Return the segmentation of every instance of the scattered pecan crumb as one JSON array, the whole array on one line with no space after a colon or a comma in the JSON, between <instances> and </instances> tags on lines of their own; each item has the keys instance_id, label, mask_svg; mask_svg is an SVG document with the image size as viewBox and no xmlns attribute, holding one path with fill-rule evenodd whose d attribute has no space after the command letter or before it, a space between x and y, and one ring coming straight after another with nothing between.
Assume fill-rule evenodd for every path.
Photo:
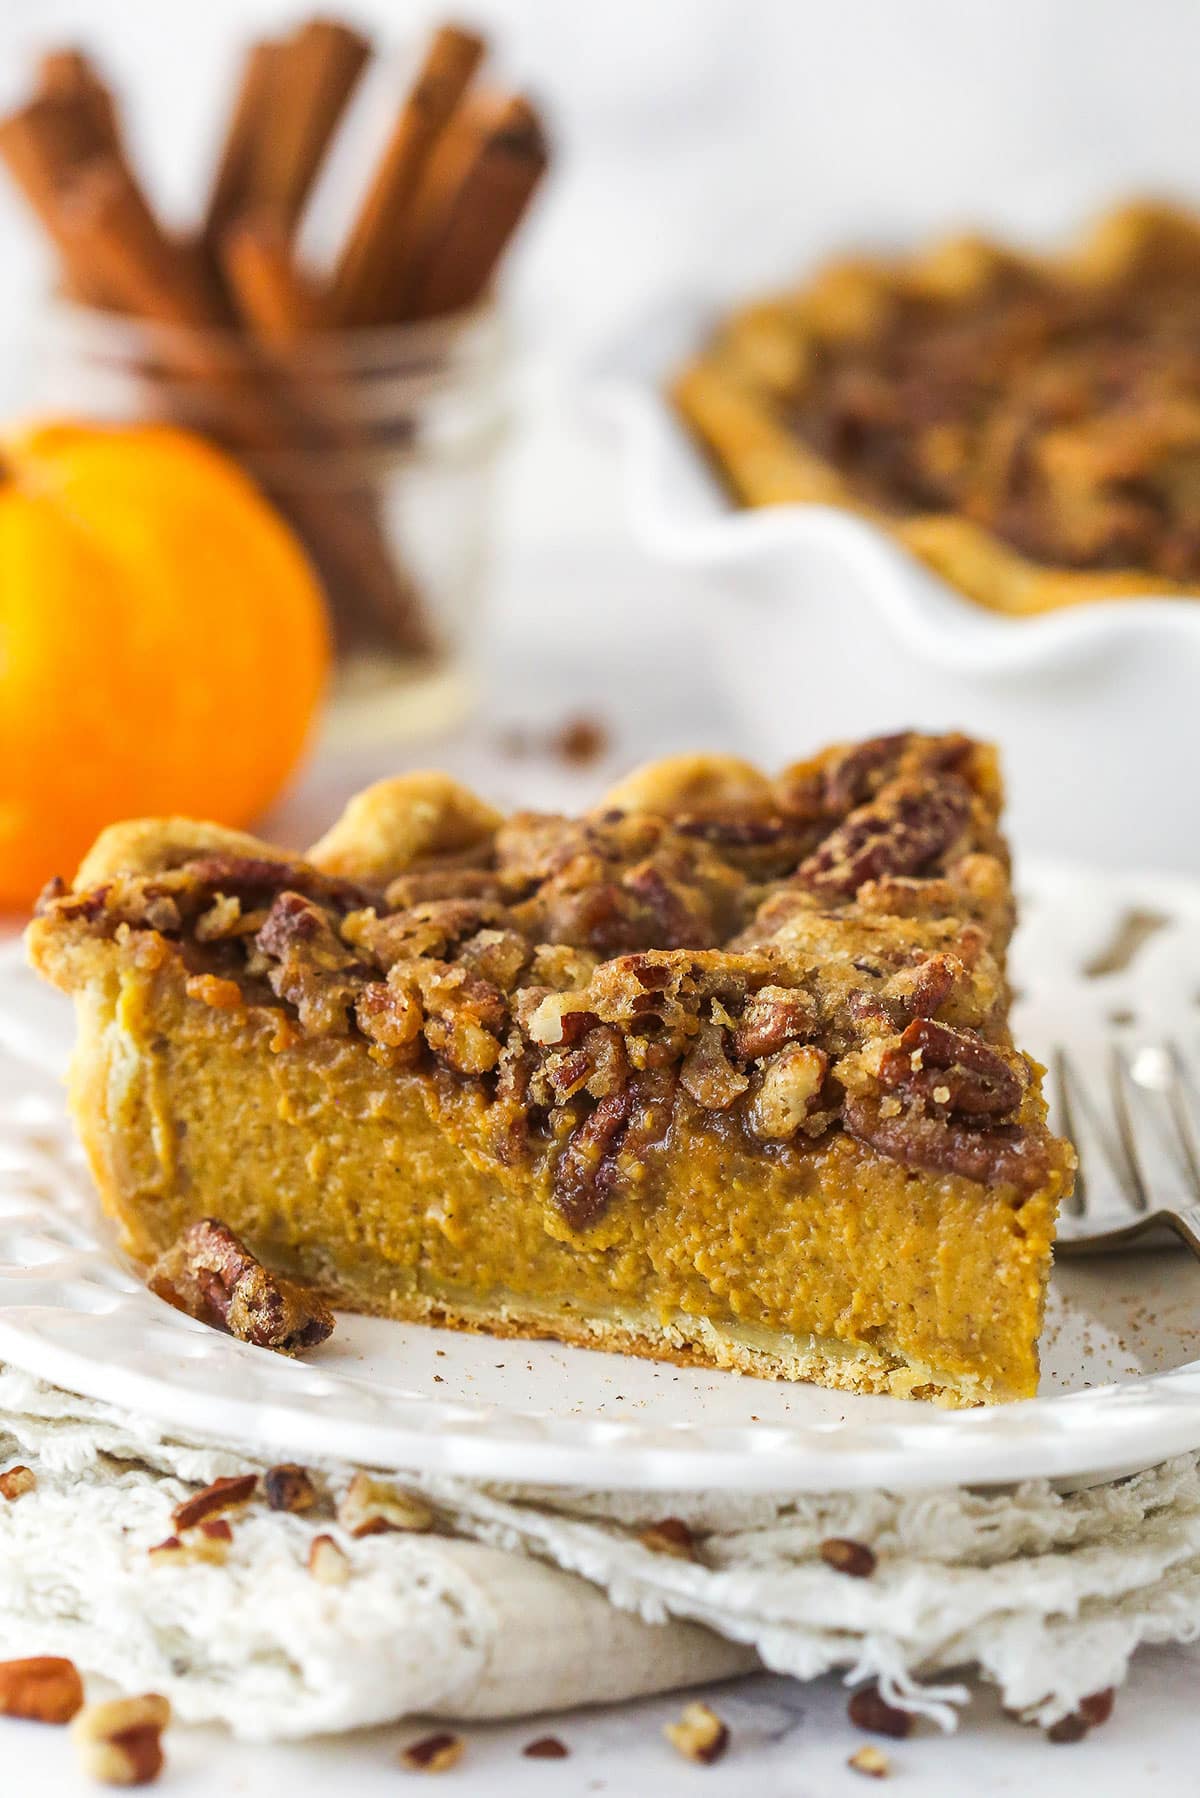
<instances>
[{"instance_id":1,"label":"scattered pecan crumb","mask_svg":"<svg viewBox=\"0 0 1200 1798\"><path fill-rule=\"evenodd\" d=\"M150 1547L146 1553L155 1565L222 1565L228 1559L228 1551L232 1538L232 1532L226 1524L223 1531L215 1523L198 1526L184 1537L173 1535Z\"/></svg>"},{"instance_id":2,"label":"scattered pecan crumb","mask_svg":"<svg viewBox=\"0 0 1200 1798\"><path fill-rule=\"evenodd\" d=\"M871 1548L851 1539L831 1538L823 1541L818 1548L821 1559L835 1571L856 1578L868 1578L876 1571L877 1559Z\"/></svg>"},{"instance_id":3,"label":"scattered pecan crumb","mask_svg":"<svg viewBox=\"0 0 1200 1798\"><path fill-rule=\"evenodd\" d=\"M426 1773L440 1773L452 1769L462 1758L465 1745L462 1738L448 1732L439 1732L412 1743L403 1750L400 1757L401 1764L410 1770Z\"/></svg>"},{"instance_id":4,"label":"scattered pecan crumb","mask_svg":"<svg viewBox=\"0 0 1200 1798\"><path fill-rule=\"evenodd\" d=\"M297 1464L281 1464L269 1469L263 1477L264 1492L269 1509L296 1513L311 1510L317 1502L317 1493L310 1476L305 1468Z\"/></svg>"},{"instance_id":5,"label":"scattered pecan crumb","mask_svg":"<svg viewBox=\"0 0 1200 1798\"><path fill-rule=\"evenodd\" d=\"M1049 1726L1046 1731L1047 1740L1056 1744L1068 1744L1080 1741L1094 1728L1108 1721L1114 1708L1115 1692L1113 1688L1108 1688L1082 1698L1076 1710Z\"/></svg>"},{"instance_id":6,"label":"scattered pecan crumb","mask_svg":"<svg viewBox=\"0 0 1200 1798\"><path fill-rule=\"evenodd\" d=\"M523 1757L539 1759L563 1759L569 1756L569 1749L558 1737L547 1735L529 1742L522 1750Z\"/></svg>"},{"instance_id":7,"label":"scattered pecan crumb","mask_svg":"<svg viewBox=\"0 0 1200 1798\"><path fill-rule=\"evenodd\" d=\"M172 1521L176 1530L180 1532L195 1528L206 1520L233 1510L239 1510L249 1503L257 1489L258 1475L249 1474L219 1478L201 1491L176 1505L172 1513Z\"/></svg>"},{"instance_id":8,"label":"scattered pecan crumb","mask_svg":"<svg viewBox=\"0 0 1200 1798\"><path fill-rule=\"evenodd\" d=\"M0 1497L11 1502L35 1489L37 1482L35 1474L28 1466L19 1463L0 1475Z\"/></svg>"},{"instance_id":9,"label":"scattered pecan crumb","mask_svg":"<svg viewBox=\"0 0 1200 1798\"><path fill-rule=\"evenodd\" d=\"M0 1662L0 1715L52 1724L66 1724L77 1714L84 1702L82 1680L73 1662L63 1657L39 1656Z\"/></svg>"},{"instance_id":10,"label":"scattered pecan crumb","mask_svg":"<svg viewBox=\"0 0 1200 1798\"><path fill-rule=\"evenodd\" d=\"M725 1754L730 1738L728 1728L707 1704L695 1700L685 1706L678 1721L665 1727L664 1732L667 1739L683 1757L707 1765L713 1764Z\"/></svg>"},{"instance_id":11,"label":"scattered pecan crumb","mask_svg":"<svg viewBox=\"0 0 1200 1798\"><path fill-rule=\"evenodd\" d=\"M551 739L551 748L562 760L578 765L586 765L605 755L610 743L610 731L600 719L582 714L566 719Z\"/></svg>"},{"instance_id":12,"label":"scattered pecan crumb","mask_svg":"<svg viewBox=\"0 0 1200 1798\"><path fill-rule=\"evenodd\" d=\"M310 1575L320 1583L330 1585L345 1584L349 1577L350 1564L347 1556L333 1537L328 1534L319 1534L312 1540L306 1564Z\"/></svg>"},{"instance_id":13,"label":"scattered pecan crumb","mask_svg":"<svg viewBox=\"0 0 1200 1798\"><path fill-rule=\"evenodd\" d=\"M876 1778L884 1778L890 1774L890 1763L886 1755L877 1747L871 1744L866 1744L850 1757L847 1764L853 1770L861 1774Z\"/></svg>"},{"instance_id":14,"label":"scattered pecan crumb","mask_svg":"<svg viewBox=\"0 0 1200 1798\"><path fill-rule=\"evenodd\" d=\"M130 1786L152 1783L165 1765L161 1737L171 1718L169 1700L155 1693L137 1697L116 1699L84 1706L71 1725L83 1772L101 1783Z\"/></svg>"},{"instance_id":15,"label":"scattered pecan crumb","mask_svg":"<svg viewBox=\"0 0 1200 1798\"><path fill-rule=\"evenodd\" d=\"M877 1683L873 1682L853 1693L847 1706L849 1721L858 1728L898 1739L904 1739L913 1731L914 1719L911 1714L888 1703L880 1693Z\"/></svg>"},{"instance_id":16,"label":"scattered pecan crumb","mask_svg":"<svg viewBox=\"0 0 1200 1798\"><path fill-rule=\"evenodd\" d=\"M676 1517L668 1517L643 1528L639 1533L639 1540L644 1547L656 1553L664 1554L677 1558L693 1560L697 1557L693 1532L683 1520Z\"/></svg>"},{"instance_id":17,"label":"scattered pecan crumb","mask_svg":"<svg viewBox=\"0 0 1200 1798\"><path fill-rule=\"evenodd\" d=\"M332 1313L321 1298L305 1286L270 1271L250 1253L233 1232L217 1219L207 1218L190 1225L151 1267L146 1281L153 1292L185 1313L214 1325L251 1344L295 1355L326 1340L335 1326Z\"/></svg>"},{"instance_id":18,"label":"scattered pecan crumb","mask_svg":"<svg viewBox=\"0 0 1200 1798\"><path fill-rule=\"evenodd\" d=\"M390 1531L421 1533L431 1529L434 1521L433 1509L419 1496L360 1472L355 1476L337 1508L337 1520L352 1536L359 1537Z\"/></svg>"}]
</instances>

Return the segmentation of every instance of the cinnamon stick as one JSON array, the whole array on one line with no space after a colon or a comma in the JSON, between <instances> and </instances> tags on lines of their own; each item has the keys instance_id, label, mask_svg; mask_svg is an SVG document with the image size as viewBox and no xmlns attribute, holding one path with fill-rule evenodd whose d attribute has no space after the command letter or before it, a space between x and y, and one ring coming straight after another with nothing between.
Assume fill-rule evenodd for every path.
<instances>
[{"instance_id":1,"label":"cinnamon stick","mask_svg":"<svg viewBox=\"0 0 1200 1798\"><path fill-rule=\"evenodd\" d=\"M261 40L251 45L246 53L202 227L202 239L213 253L229 223L250 204L261 142L270 127L272 86L275 68L283 47L274 40Z\"/></svg>"},{"instance_id":2,"label":"cinnamon stick","mask_svg":"<svg viewBox=\"0 0 1200 1798\"><path fill-rule=\"evenodd\" d=\"M336 266L332 283L332 310L337 323L348 326L386 322L399 286L409 243L411 218L422 178L435 145L458 106L486 50L482 38L451 23L436 30L413 83L404 100L381 159Z\"/></svg>"},{"instance_id":3,"label":"cinnamon stick","mask_svg":"<svg viewBox=\"0 0 1200 1798\"><path fill-rule=\"evenodd\" d=\"M296 227L325 155L372 51L368 40L347 26L329 19L315 19L300 27L293 37L281 45L271 73L271 127L257 135L251 192L243 198L261 210L275 214L289 232Z\"/></svg>"},{"instance_id":4,"label":"cinnamon stick","mask_svg":"<svg viewBox=\"0 0 1200 1798\"><path fill-rule=\"evenodd\" d=\"M226 439L232 449L270 458L289 446L341 449L326 420L297 404L298 387L278 381L278 371L256 359L252 343L236 346L220 335L220 314L186 254L162 232L126 168L103 158L79 173L62 211L75 256L85 258L128 310L154 322L178 328L159 352L170 370L194 387L205 414L203 428ZM365 490L330 493L319 482L308 488L293 479L272 488L275 501L290 515L344 617L364 638L396 644L414 654L428 651L431 639L414 590L396 569Z\"/></svg>"},{"instance_id":5,"label":"cinnamon stick","mask_svg":"<svg viewBox=\"0 0 1200 1798\"><path fill-rule=\"evenodd\" d=\"M222 268L243 320L264 343L288 347L320 330L326 321L324 295L315 280L298 266L287 227L277 215L261 214L240 219L228 228L220 244Z\"/></svg>"},{"instance_id":6,"label":"cinnamon stick","mask_svg":"<svg viewBox=\"0 0 1200 1798\"><path fill-rule=\"evenodd\" d=\"M72 297L91 304L108 305L114 300L99 271L93 269L65 230L62 213L64 190L77 172L105 151L105 144L98 139L94 111L75 94L48 91L0 119L0 159L61 254L65 284Z\"/></svg>"},{"instance_id":7,"label":"cinnamon stick","mask_svg":"<svg viewBox=\"0 0 1200 1798\"><path fill-rule=\"evenodd\" d=\"M96 149L121 157L125 154L117 107L113 94L86 53L78 48L66 47L44 53L38 65L37 86L42 94L71 98L82 104L88 116Z\"/></svg>"},{"instance_id":8,"label":"cinnamon stick","mask_svg":"<svg viewBox=\"0 0 1200 1798\"><path fill-rule=\"evenodd\" d=\"M537 112L526 98L485 95L468 102L430 166L400 302L400 316L414 320L450 314L476 302L484 291L548 164L547 142Z\"/></svg>"}]
</instances>

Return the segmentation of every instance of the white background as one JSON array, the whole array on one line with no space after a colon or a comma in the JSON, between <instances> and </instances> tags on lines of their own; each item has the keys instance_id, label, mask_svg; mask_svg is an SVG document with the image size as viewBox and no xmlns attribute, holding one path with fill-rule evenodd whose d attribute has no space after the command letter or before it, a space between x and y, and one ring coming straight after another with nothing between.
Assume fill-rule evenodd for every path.
<instances>
[{"instance_id":1,"label":"white background","mask_svg":"<svg viewBox=\"0 0 1200 1798\"><path fill-rule=\"evenodd\" d=\"M522 687L522 700L553 718L606 682L630 747L649 754L672 743L685 719L720 718L701 672L669 652L686 628L686 595L662 583L651 650L663 672L661 705L637 708L623 684L613 635L596 662L605 582L634 579L620 544L619 504L605 454L581 436L569 400L570 379L656 302L683 291L719 300L798 273L815 254L854 242L903 242L925 232L971 223L1034 236L1053 236L1120 194L1149 188L1200 199L1196 100L1200 53L1200 6L1172 0L705 0L478 0L463 14L497 30L506 74L545 101L559 147L554 181L523 243L511 281L546 405L514 473L506 519L509 551L501 631L510 641L536 617L544 682ZM165 207L183 220L214 147L238 41L296 14L296 7L223 0L0 0L0 104L15 99L37 46L76 39L94 49L130 103L134 140ZM656 1736L669 1702L587 1724L554 1725L578 1750L569 1763L528 1763L517 1756L526 1725L480 1737L447 1791L645 1794L697 1790L810 1798L868 1788L842 1768L855 1739L842 1721L842 1696L829 1681L793 1700L805 1714L785 1746L770 1747L756 1724L725 1767L708 1773L674 1764ZM1081 1748L1049 1749L983 1708L955 1744L925 1738L895 1749L899 1791L945 1794L1061 1791L1078 1780L1100 1798L1150 1788L1167 1798L1200 1790L1192 1751L1196 1657L1146 1655L1109 1728ZM357 1744L242 1757L199 1735L178 1744L171 1791L394 1790L399 1731ZM9 194L0 191L0 402L7 410L36 396L23 344L46 275L37 239ZM6 1784L66 1792L67 1745L56 1733L6 1726L2 1748ZM314 230L337 209L337 188L384 121L394 69L382 68L351 123L361 147L335 163ZM344 11L400 46L439 9L363 0ZM318 767L307 785L308 804L341 781ZM537 570L554 568L554 604ZM592 662L586 693L576 678Z\"/></svg>"}]
</instances>

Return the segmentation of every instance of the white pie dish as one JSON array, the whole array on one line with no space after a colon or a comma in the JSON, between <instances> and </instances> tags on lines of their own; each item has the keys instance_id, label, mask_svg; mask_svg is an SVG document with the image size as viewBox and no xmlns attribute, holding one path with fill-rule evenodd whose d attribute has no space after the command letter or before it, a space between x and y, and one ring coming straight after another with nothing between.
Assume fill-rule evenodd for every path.
<instances>
[{"instance_id":1,"label":"white pie dish","mask_svg":"<svg viewBox=\"0 0 1200 1798\"><path fill-rule=\"evenodd\" d=\"M1033 853L1084 859L1100 865L1197 872L1195 770L1200 764L1200 601L1150 597L1078 606L1027 619L1008 619L961 597L876 525L836 508L805 504L739 511L728 499L663 394L672 371L703 341L712 322L701 306L684 306L637 331L627 347L608 357L593 394L620 436L628 517L637 542L653 560L694 577L698 625L709 639L715 669L736 711L744 750L769 766L791 760L797 742L849 739L918 724L922 729L959 728L1000 743L1009 784L1012 837Z\"/></svg>"},{"instance_id":2,"label":"white pie dish","mask_svg":"<svg viewBox=\"0 0 1200 1798\"><path fill-rule=\"evenodd\" d=\"M1194 1335L1200 1268L1177 1250L1066 1264L1055 1272L1043 1352L1042 1396L1028 1402L963 1411L618 1357L551 1343L513 1341L343 1315L331 1342L301 1364L237 1342L183 1316L149 1294L112 1256L67 1119L59 1081L70 1039L70 1006L35 979L12 949L0 957L0 1361L168 1426L279 1459L355 1461L365 1465L587 1489L796 1491L1003 1485L1039 1475L1075 1484L1200 1448L1200 1368ZM1114 1028L1133 1040L1196 1042L1200 985L1200 882L1042 867L1019 880L1025 919L1014 953L1017 1040L1044 1057L1059 1040L1082 1068L1093 1068ZM1131 910L1162 919L1126 966L1089 976Z\"/></svg>"}]
</instances>

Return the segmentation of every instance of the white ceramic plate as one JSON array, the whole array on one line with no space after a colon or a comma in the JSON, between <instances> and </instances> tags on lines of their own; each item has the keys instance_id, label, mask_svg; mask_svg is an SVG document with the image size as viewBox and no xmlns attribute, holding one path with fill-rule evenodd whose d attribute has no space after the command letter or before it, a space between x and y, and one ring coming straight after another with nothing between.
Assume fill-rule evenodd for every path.
<instances>
[{"instance_id":1,"label":"white ceramic plate","mask_svg":"<svg viewBox=\"0 0 1200 1798\"><path fill-rule=\"evenodd\" d=\"M142 1413L161 1424L297 1460L338 1457L368 1465L593 1488L786 1490L1005 1484L1034 1475L1076 1481L1139 1466L1200 1445L1200 1266L1173 1250L1063 1264L1055 1273L1043 1350L1043 1395L1033 1402L964 1412L672 1367L542 1343L504 1341L344 1316L329 1344L302 1365L247 1346L191 1321L150 1296L113 1257L94 1218L88 1180L65 1120L59 1078L70 1037L69 1008L9 955L0 964L0 1357L61 1385ZM1059 1040L1099 1075L1107 1035L1145 1044L1173 1040L1193 1057L1200 1046L1200 883L1044 869L1020 885L1025 919L1014 962L1020 1041L1043 1056ZM1086 972L1121 936L1121 921L1134 911L1145 921L1141 946L1127 965L1098 976Z\"/></svg>"},{"instance_id":2,"label":"white ceramic plate","mask_svg":"<svg viewBox=\"0 0 1200 1798\"><path fill-rule=\"evenodd\" d=\"M655 562L687 571L695 592L698 623L711 643L713 666L738 717L741 739L762 762L777 767L795 758L797 740L818 744L908 727L961 728L998 741L1004 753L1014 837L1031 853L1192 873L1197 866L1194 840L1179 822L1194 812L1194 769L1200 757L1200 603L1157 597L1073 607L1030 619L1006 618L964 599L874 524L835 507L803 505L734 509L663 396L665 380L707 336L712 322L701 305L682 304L644 325L605 359L593 396L620 436L628 515L635 536Z\"/></svg>"}]
</instances>

